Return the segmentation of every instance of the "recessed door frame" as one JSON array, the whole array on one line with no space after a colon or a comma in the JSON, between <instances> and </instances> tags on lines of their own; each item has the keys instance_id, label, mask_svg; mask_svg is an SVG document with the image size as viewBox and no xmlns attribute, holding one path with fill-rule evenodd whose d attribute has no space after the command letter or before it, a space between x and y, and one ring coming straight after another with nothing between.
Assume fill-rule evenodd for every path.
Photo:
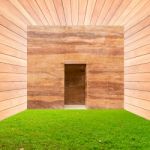
<instances>
[{"instance_id":1,"label":"recessed door frame","mask_svg":"<svg viewBox=\"0 0 150 150\"><path fill-rule=\"evenodd\" d=\"M87 94L87 64L82 62L81 62L68 61L64 63L64 105L66 105L65 102L65 65L75 65L73 64L78 65L85 65L85 87L84 91L85 93L84 102L84 106L86 106Z\"/></svg>"}]
</instances>

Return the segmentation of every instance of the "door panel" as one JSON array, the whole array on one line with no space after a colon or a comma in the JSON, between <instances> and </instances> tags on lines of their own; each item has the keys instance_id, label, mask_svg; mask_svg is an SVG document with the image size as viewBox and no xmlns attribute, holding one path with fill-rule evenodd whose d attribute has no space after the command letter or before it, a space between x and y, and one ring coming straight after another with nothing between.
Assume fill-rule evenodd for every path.
<instances>
[{"instance_id":1,"label":"door panel","mask_svg":"<svg viewBox=\"0 0 150 150\"><path fill-rule=\"evenodd\" d=\"M85 103L85 90L86 80L85 82L86 78L86 65L84 64L66 64L65 67L65 104L68 105L84 105Z\"/></svg>"}]
</instances>

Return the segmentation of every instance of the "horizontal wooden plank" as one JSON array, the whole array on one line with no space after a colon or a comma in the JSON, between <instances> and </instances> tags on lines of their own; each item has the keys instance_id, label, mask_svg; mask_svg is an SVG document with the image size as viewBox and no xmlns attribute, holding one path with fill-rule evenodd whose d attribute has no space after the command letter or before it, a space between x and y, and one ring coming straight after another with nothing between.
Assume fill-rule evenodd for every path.
<instances>
[{"instance_id":1,"label":"horizontal wooden plank","mask_svg":"<svg viewBox=\"0 0 150 150\"><path fill-rule=\"evenodd\" d=\"M150 101L140 99L127 96L123 97L126 99L124 99L125 103L139 107L150 111Z\"/></svg>"},{"instance_id":2,"label":"horizontal wooden plank","mask_svg":"<svg viewBox=\"0 0 150 150\"><path fill-rule=\"evenodd\" d=\"M25 82L1 82L0 85L0 91L7 91L16 90L23 89L27 89L27 83Z\"/></svg>"},{"instance_id":3,"label":"horizontal wooden plank","mask_svg":"<svg viewBox=\"0 0 150 150\"><path fill-rule=\"evenodd\" d=\"M22 104L27 103L27 96L22 96L24 97L20 97L7 100L3 101L0 101L0 112L4 110L9 109L17 105L21 105Z\"/></svg>"},{"instance_id":4,"label":"horizontal wooden plank","mask_svg":"<svg viewBox=\"0 0 150 150\"><path fill-rule=\"evenodd\" d=\"M13 81L18 81L23 82L27 81L27 74L23 74L9 73L1 73L0 71L0 82L3 81L10 81L8 82Z\"/></svg>"},{"instance_id":5,"label":"horizontal wooden plank","mask_svg":"<svg viewBox=\"0 0 150 150\"><path fill-rule=\"evenodd\" d=\"M133 89L137 90L146 91L150 91L150 82L125 82L124 85L125 89L130 89L135 90Z\"/></svg>"},{"instance_id":6,"label":"horizontal wooden plank","mask_svg":"<svg viewBox=\"0 0 150 150\"><path fill-rule=\"evenodd\" d=\"M0 43L11 47L15 49L19 50L23 52L27 52L27 47L26 46L21 44L14 40L9 38L2 35L0 35L0 40L1 38Z\"/></svg>"},{"instance_id":7,"label":"horizontal wooden plank","mask_svg":"<svg viewBox=\"0 0 150 150\"><path fill-rule=\"evenodd\" d=\"M149 45L150 37L150 35L149 35L147 36L146 36L141 39L137 40L137 41L125 46L125 52L127 52L138 48L146 45Z\"/></svg>"},{"instance_id":8,"label":"horizontal wooden plank","mask_svg":"<svg viewBox=\"0 0 150 150\"><path fill-rule=\"evenodd\" d=\"M19 58L23 59L27 59L27 53L25 52L21 52L23 51L18 50L6 45L0 44L0 53L5 54Z\"/></svg>"},{"instance_id":9,"label":"horizontal wooden plank","mask_svg":"<svg viewBox=\"0 0 150 150\"><path fill-rule=\"evenodd\" d=\"M150 62L150 54L146 54L148 55L144 55L130 59L124 61L126 62L124 63L125 67L130 66L137 65L141 64L148 63Z\"/></svg>"},{"instance_id":10,"label":"horizontal wooden plank","mask_svg":"<svg viewBox=\"0 0 150 150\"><path fill-rule=\"evenodd\" d=\"M124 93L125 92L124 94L127 96L136 98L150 101L150 92L146 91L142 91L129 89L125 89Z\"/></svg>"},{"instance_id":11,"label":"horizontal wooden plank","mask_svg":"<svg viewBox=\"0 0 150 150\"><path fill-rule=\"evenodd\" d=\"M18 113L27 109L27 103L25 103L11 108L10 109L6 109L6 110L0 112L0 120L2 120L8 117Z\"/></svg>"},{"instance_id":12,"label":"horizontal wooden plank","mask_svg":"<svg viewBox=\"0 0 150 150\"><path fill-rule=\"evenodd\" d=\"M1 72L0 70L0 72L5 73L19 73L26 74L27 72L27 67L25 66L20 66L3 63L0 63Z\"/></svg>"},{"instance_id":13,"label":"horizontal wooden plank","mask_svg":"<svg viewBox=\"0 0 150 150\"><path fill-rule=\"evenodd\" d=\"M138 32L137 32L133 35L127 38L126 39L124 43L126 47L127 44L128 45L132 44L132 43L137 41L138 40L143 38L149 35L150 35L150 30L149 26L147 27L146 27L142 30Z\"/></svg>"},{"instance_id":14,"label":"horizontal wooden plank","mask_svg":"<svg viewBox=\"0 0 150 150\"><path fill-rule=\"evenodd\" d=\"M12 22L6 18L7 17L0 14L0 24L4 26L5 27L6 27L10 30L25 38L26 40L27 38L27 32L22 29L21 26L19 26L16 22Z\"/></svg>"},{"instance_id":15,"label":"horizontal wooden plank","mask_svg":"<svg viewBox=\"0 0 150 150\"><path fill-rule=\"evenodd\" d=\"M142 81L146 81L144 82L149 81L150 83L150 73L138 73L136 74L128 74L124 76L124 80L127 81L133 81L131 82L136 81L138 82Z\"/></svg>"},{"instance_id":16,"label":"horizontal wooden plank","mask_svg":"<svg viewBox=\"0 0 150 150\"><path fill-rule=\"evenodd\" d=\"M4 36L14 40L24 45L27 45L27 39L26 39L23 37L14 32L13 32L7 28L1 25L0 26L0 34Z\"/></svg>"},{"instance_id":17,"label":"horizontal wooden plank","mask_svg":"<svg viewBox=\"0 0 150 150\"><path fill-rule=\"evenodd\" d=\"M6 63L14 65L25 66L27 66L27 61L22 59L11 56L3 54L0 54L0 62L2 63Z\"/></svg>"},{"instance_id":18,"label":"horizontal wooden plank","mask_svg":"<svg viewBox=\"0 0 150 150\"><path fill-rule=\"evenodd\" d=\"M125 103L124 106L125 110L127 110L133 113L143 117L147 119L150 119L150 111L148 110L143 109L135 106L130 105Z\"/></svg>"},{"instance_id":19,"label":"horizontal wooden plank","mask_svg":"<svg viewBox=\"0 0 150 150\"><path fill-rule=\"evenodd\" d=\"M150 68L150 61L149 63L141 64L140 64L133 66L129 66L125 67L124 72L125 70L125 74L139 73L149 72L148 68Z\"/></svg>"},{"instance_id":20,"label":"horizontal wooden plank","mask_svg":"<svg viewBox=\"0 0 150 150\"><path fill-rule=\"evenodd\" d=\"M23 89L19 90L15 90L9 91L0 92L0 101L2 101L15 98L20 97L27 96L27 89Z\"/></svg>"},{"instance_id":21,"label":"horizontal wooden plank","mask_svg":"<svg viewBox=\"0 0 150 150\"><path fill-rule=\"evenodd\" d=\"M150 54L150 45L147 45L143 46L128 52L125 52L124 56L126 61L127 58L128 59L143 55L148 54Z\"/></svg>"},{"instance_id":22,"label":"horizontal wooden plank","mask_svg":"<svg viewBox=\"0 0 150 150\"><path fill-rule=\"evenodd\" d=\"M26 37L27 37L26 33L27 29L27 26L23 21L16 17L14 21L14 14L7 10L6 9L3 13L3 10L0 10L1 14L4 14L2 16L4 17L18 27L22 30L24 31L22 32L24 32ZM9 22L8 27L10 24Z\"/></svg>"},{"instance_id":23,"label":"horizontal wooden plank","mask_svg":"<svg viewBox=\"0 0 150 150\"><path fill-rule=\"evenodd\" d=\"M150 16L147 17L140 21L132 27L127 30L126 29L124 34L125 38L129 37L133 35L135 34L133 33L135 33L142 30L144 28L150 25Z\"/></svg>"}]
</instances>

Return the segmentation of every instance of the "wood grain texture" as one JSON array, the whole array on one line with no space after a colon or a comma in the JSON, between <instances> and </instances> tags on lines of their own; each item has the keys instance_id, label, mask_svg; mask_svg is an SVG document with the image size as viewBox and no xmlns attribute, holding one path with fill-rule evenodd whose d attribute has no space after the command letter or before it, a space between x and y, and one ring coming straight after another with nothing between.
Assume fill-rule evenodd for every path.
<instances>
[{"instance_id":1,"label":"wood grain texture","mask_svg":"<svg viewBox=\"0 0 150 150\"><path fill-rule=\"evenodd\" d=\"M150 68L150 47L149 42L150 38L149 33L150 35L150 28L149 26L150 20L148 16L144 16L146 17L140 19L138 23L133 24L131 28L127 29L125 32L125 105L125 109L144 117L147 119L150 119ZM145 1L145 3L143 0L143 5L148 5L145 8L149 6L149 4ZM143 6L139 6L140 9Z\"/></svg>"},{"instance_id":2,"label":"wood grain texture","mask_svg":"<svg viewBox=\"0 0 150 150\"><path fill-rule=\"evenodd\" d=\"M123 51L123 29L120 27L40 27L36 27L30 26L28 29L28 94L29 108L40 108L44 107L57 108L63 107L64 103L64 64L87 64L87 69L86 71L87 75L87 86L86 103L87 107L92 108L122 108L123 106ZM102 103L102 101L107 103L106 107Z\"/></svg>"},{"instance_id":3,"label":"wood grain texture","mask_svg":"<svg viewBox=\"0 0 150 150\"><path fill-rule=\"evenodd\" d=\"M1 0L0 13L0 120L4 119L10 116L20 112L26 109L27 107L27 35L26 31L27 25L34 23L34 21L30 15L25 12L27 11L25 11L17 0L13 1L3 0ZM22 8L22 11L17 10Z\"/></svg>"}]
</instances>

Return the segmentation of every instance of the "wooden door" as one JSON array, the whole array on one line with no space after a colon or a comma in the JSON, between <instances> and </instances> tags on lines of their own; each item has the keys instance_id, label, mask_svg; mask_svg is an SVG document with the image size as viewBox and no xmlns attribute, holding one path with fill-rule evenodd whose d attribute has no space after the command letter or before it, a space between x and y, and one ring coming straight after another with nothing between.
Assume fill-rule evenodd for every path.
<instances>
[{"instance_id":1,"label":"wooden door","mask_svg":"<svg viewBox=\"0 0 150 150\"><path fill-rule=\"evenodd\" d=\"M84 64L66 64L65 67L65 105L84 105L85 103L85 95L86 79L86 65Z\"/></svg>"}]
</instances>

